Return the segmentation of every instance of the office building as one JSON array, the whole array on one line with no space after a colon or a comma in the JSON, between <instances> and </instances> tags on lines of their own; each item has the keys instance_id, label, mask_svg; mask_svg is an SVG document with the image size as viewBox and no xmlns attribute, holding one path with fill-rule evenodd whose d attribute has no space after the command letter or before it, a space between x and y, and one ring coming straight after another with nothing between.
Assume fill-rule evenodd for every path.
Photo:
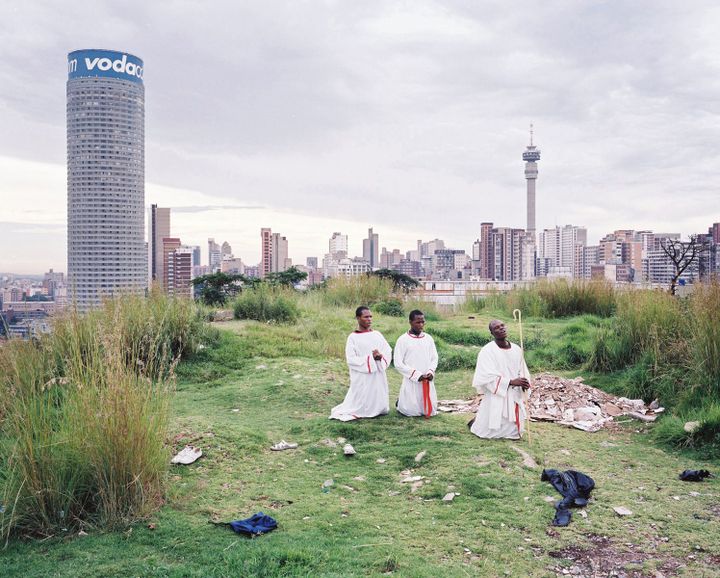
<instances>
[{"instance_id":1,"label":"office building","mask_svg":"<svg viewBox=\"0 0 720 578\"><path fill-rule=\"evenodd\" d=\"M78 50L68 54L67 109L68 284L72 298L80 311L97 306L103 297L119 293L142 293L148 285L148 261L144 225L144 133L145 109L144 68L142 60L128 53L105 50Z\"/></svg>"},{"instance_id":2,"label":"office building","mask_svg":"<svg viewBox=\"0 0 720 578\"><path fill-rule=\"evenodd\" d=\"M371 270L379 267L379 235L373 233L373 229L369 227L368 234L368 238L363 240L363 260L368 262Z\"/></svg>"},{"instance_id":3,"label":"office building","mask_svg":"<svg viewBox=\"0 0 720 578\"><path fill-rule=\"evenodd\" d=\"M161 286L164 279L163 239L171 236L171 209L158 207L156 204L152 204L149 211L148 220L148 250L150 285L156 283Z\"/></svg>"}]
</instances>

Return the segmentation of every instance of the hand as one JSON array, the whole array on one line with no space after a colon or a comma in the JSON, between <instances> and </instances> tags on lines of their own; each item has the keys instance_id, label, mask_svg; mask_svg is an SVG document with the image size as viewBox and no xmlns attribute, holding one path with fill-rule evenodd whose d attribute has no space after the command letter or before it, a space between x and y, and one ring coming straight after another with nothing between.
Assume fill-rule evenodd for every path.
<instances>
[{"instance_id":1,"label":"hand","mask_svg":"<svg viewBox=\"0 0 720 578\"><path fill-rule=\"evenodd\" d=\"M419 380L422 382L423 381L432 381L434 376L433 375L431 372L426 373L428 374L421 375Z\"/></svg>"},{"instance_id":2,"label":"hand","mask_svg":"<svg viewBox=\"0 0 720 578\"><path fill-rule=\"evenodd\" d=\"M530 383L528 379L523 377L519 377L514 379L510 380L509 385L516 387L520 387L523 389L527 389L530 387Z\"/></svg>"},{"instance_id":3,"label":"hand","mask_svg":"<svg viewBox=\"0 0 720 578\"><path fill-rule=\"evenodd\" d=\"M373 359L377 361L381 360L383 357L379 350L376 349L372 351L372 353Z\"/></svg>"}]
</instances>

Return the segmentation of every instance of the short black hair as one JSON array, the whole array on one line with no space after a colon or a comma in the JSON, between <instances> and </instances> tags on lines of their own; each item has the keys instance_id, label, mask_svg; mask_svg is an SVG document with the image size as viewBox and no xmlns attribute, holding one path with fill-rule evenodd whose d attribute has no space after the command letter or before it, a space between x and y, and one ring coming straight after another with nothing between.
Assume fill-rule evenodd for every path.
<instances>
[{"instance_id":1,"label":"short black hair","mask_svg":"<svg viewBox=\"0 0 720 578\"><path fill-rule=\"evenodd\" d=\"M370 311L369 307L365 306L361 306L356 309L355 314L356 317L360 317L365 310Z\"/></svg>"},{"instance_id":2,"label":"short black hair","mask_svg":"<svg viewBox=\"0 0 720 578\"><path fill-rule=\"evenodd\" d=\"M424 316L423 312L417 309L410 311L409 317L409 321L412 322L416 317L420 316Z\"/></svg>"}]
</instances>

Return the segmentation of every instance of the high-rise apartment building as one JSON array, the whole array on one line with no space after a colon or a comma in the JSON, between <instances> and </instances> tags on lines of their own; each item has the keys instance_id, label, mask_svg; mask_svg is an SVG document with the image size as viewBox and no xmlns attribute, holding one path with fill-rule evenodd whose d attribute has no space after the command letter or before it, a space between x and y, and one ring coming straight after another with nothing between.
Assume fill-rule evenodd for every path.
<instances>
[{"instance_id":1,"label":"high-rise apartment building","mask_svg":"<svg viewBox=\"0 0 720 578\"><path fill-rule=\"evenodd\" d=\"M214 238L208 238L208 264L209 268L212 273L220 271L222 259L222 253L221 248L219 244L215 242Z\"/></svg>"},{"instance_id":2,"label":"high-rise apartment building","mask_svg":"<svg viewBox=\"0 0 720 578\"><path fill-rule=\"evenodd\" d=\"M183 247L179 238L173 238L167 237L163 239L163 272L164 276L163 281L163 289L169 295L175 297L190 297L192 294L191 284L192 274L192 247Z\"/></svg>"},{"instance_id":3,"label":"high-rise apartment building","mask_svg":"<svg viewBox=\"0 0 720 578\"><path fill-rule=\"evenodd\" d=\"M587 232L586 228L570 225L566 225L562 227L558 226L552 229L545 229L539 235L537 249L537 257L542 262L546 260L549 268L546 274L550 276L561 274L574 277L583 277L582 247L587 244Z\"/></svg>"},{"instance_id":4,"label":"high-rise apartment building","mask_svg":"<svg viewBox=\"0 0 720 578\"><path fill-rule=\"evenodd\" d=\"M335 231L329 241L329 253L333 259L340 259L348 256L348 236Z\"/></svg>"},{"instance_id":5,"label":"high-rise apartment building","mask_svg":"<svg viewBox=\"0 0 720 578\"><path fill-rule=\"evenodd\" d=\"M162 286L164 274L163 239L171 236L171 209L158 207L156 204L152 204L149 211L148 220L148 254L149 264L150 284L155 283Z\"/></svg>"},{"instance_id":6,"label":"high-rise apartment building","mask_svg":"<svg viewBox=\"0 0 720 578\"><path fill-rule=\"evenodd\" d=\"M292 264L288 256L288 243L287 238L277 233L272 233L272 240L271 263L271 272L282 272L289 268Z\"/></svg>"},{"instance_id":7,"label":"high-rise apartment building","mask_svg":"<svg viewBox=\"0 0 720 578\"><path fill-rule=\"evenodd\" d=\"M371 270L379 267L379 235L373 233L373 229L369 227L368 234L368 238L363 240L363 259L368 262Z\"/></svg>"},{"instance_id":8,"label":"high-rise apartment building","mask_svg":"<svg viewBox=\"0 0 720 578\"><path fill-rule=\"evenodd\" d=\"M80 310L86 310L99 304L102 297L121 292L140 293L147 287L148 268L144 226L144 66L142 60L128 53L105 50L78 50L68 54L67 110L68 284L71 296Z\"/></svg>"},{"instance_id":9,"label":"high-rise apartment building","mask_svg":"<svg viewBox=\"0 0 720 578\"><path fill-rule=\"evenodd\" d=\"M493 228L493 222L481 222L480 237L480 277L483 279L493 279L494 269L494 254L491 243L491 236Z\"/></svg>"},{"instance_id":10,"label":"high-rise apartment building","mask_svg":"<svg viewBox=\"0 0 720 578\"><path fill-rule=\"evenodd\" d=\"M258 277L263 278L272 271L272 251L273 247L272 238L272 232L270 228L261 228L261 258L259 266Z\"/></svg>"}]
</instances>

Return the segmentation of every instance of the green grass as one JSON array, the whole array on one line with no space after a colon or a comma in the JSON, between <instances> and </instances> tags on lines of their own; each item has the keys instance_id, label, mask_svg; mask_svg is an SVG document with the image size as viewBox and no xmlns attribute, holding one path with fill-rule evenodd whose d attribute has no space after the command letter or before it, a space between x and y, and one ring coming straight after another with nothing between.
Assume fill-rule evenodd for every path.
<instances>
[{"instance_id":1,"label":"green grass","mask_svg":"<svg viewBox=\"0 0 720 578\"><path fill-rule=\"evenodd\" d=\"M216 325L224 329L217 342L178 366L176 391L170 410L168 442L175 451L189 442L202 447L206 455L193 465L172 467L165 506L156 515L121 532L92 531L85 537L60 532L48 540L11 540L3 554L3 576L385 576L548 576L552 567L570 563L549 555L565 546L586 546L589 534L607 535L618 552L632 548L654 554L643 568L650 576L671 558L687 565L679 572L688 576L720 576L710 556L717 546L720 518L713 510L720 485L717 479L694 485L677 481L677 473L691 466L718 471L718 462L701 460L695 455L668 452L654 445L647 427L632 423L628 430L590 434L549 424L532 424L532 445L516 441L544 467L582 470L598 483L586 520L576 514L570 526L554 534L547 529L555 510L543 498L559 496L540 477L540 471L524 468L510 441L482 441L468 433L466 415L441 415L430 420L402 418L393 409L389 416L345 424L326 419L332 406L341 401L347 388L347 369L343 360L344 340L354 321L349 311L305 305L297 326L269 325L251 321L235 321ZM448 317L427 324L429 333L436 329L444 348L474 358L478 346L467 342L476 333L482 336L493 313L484 312L482 318ZM537 352L571 336L587 341L599 323L592 317L542 322L528 318L524 337L528 340L536 324ZM262 510L279 520L279 530L251 541L207 521L240 519ZM437 384L440 398L470 397L471 367L438 373ZM408 325L404 319L376 315L375 326L393 343ZM401 481L401 472L411 468L429 482L415 493ZM359 453L349 460L325 441L345 437ZM280 438L300 443L298 450L271 453L269 446ZM633 510L633 517L619 518L611 509L620 504ZM395 400L401 379L391 371L391 400ZM461 494L450 504L439 500L449 490ZM320 487L329 478L335 481L327 494ZM413 457L424 449L428 453L419 465Z\"/></svg>"}]
</instances>

